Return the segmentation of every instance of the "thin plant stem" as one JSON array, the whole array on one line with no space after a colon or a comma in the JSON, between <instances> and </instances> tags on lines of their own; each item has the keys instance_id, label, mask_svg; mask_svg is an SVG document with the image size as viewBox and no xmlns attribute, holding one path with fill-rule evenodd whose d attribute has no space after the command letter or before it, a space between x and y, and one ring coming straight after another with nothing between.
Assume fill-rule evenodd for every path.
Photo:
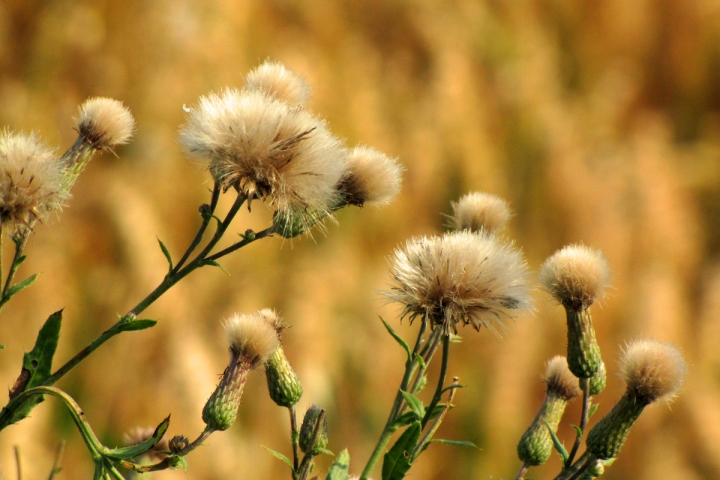
<instances>
[{"instance_id":1,"label":"thin plant stem","mask_svg":"<svg viewBox=\"0 0 720 480\"><path fill-rule=\"evenodd\" d=\"M109 339L123 331L123 324L132 320L183 278L195 270L208 264L259 239L269 236L272 232L271 227L254 235L247 235L239 242L211 256L207 256L217 244L227 230L246 198L239 194L222 222L218 221L217 229L213 237L198 255L190 262L175 273L171 272L165 276L161 283L146 297L130 310L117 322L103 333L90 344L84 348L44 381L43 385L52 385ZM192 249L198 246L190 244Z\"/></svg>"},{"instance_id":2,"label":"thin plant stem","mask_svg":"<svg viewBox=\"0 0 720 480\"><path fill-rule=\"evenodd\" d=\"M382 455L392 435L396 429L394 424L398 417L404 400L401 391L406 391L412 376L418 364L416 357L422 343L422 337L427 327L428 320L426 315L423 319L418 335L413 352L406 362L404 375L397 393L387 421L373 451L360 476L360 480L367 480L372 471Z\"/></svg>"},{"instance_id":3,"label":"thin plant stem","mask_svg":"<svg viewBox=\"0 0 720 480\"><path fill-rule=\"evenodd\" d=\"M21 233L19 237L13 239L15 246L15 252L2 292L3 301L11 285L15 275L19 267L17 264L17 260L22 256L22 253L26 245L32 228L28 227Z\"/></svg>"},{"instance_id":4,"label":"thin plant stem","mask_svg":"<svg viewBox=\"0 0 720 480\"><path fill-rule=\"evenodd\" d=\"M417 459L424 449L426 444L430 441L439 427L450 408L459 384L459 378L454 376L452 383L453 388L450 388L447 401L439 415L430 428L424 434L413 451L411 457L413 462Z\"/></svg>"},{"instance_id":5,"label":"thin plant stem","mask_svg":"<svg viewBox=\"0 0 720 480\"><path fill-rule=\"evenodd\" d=\"M589 405L591 398L589 392L589 378L584 378L580 380L580 385L583 392L583 401L580 425L580 435L577 435L572 449L565 464L566 469L571 465L577 453L588 422Z\"/></svg>"},{"instance_id":6,"label":"thin plant stem","mask_svg":"<svg viewBox=\"0 0 720 480\"><path fill-rule=\"evenodd\" d=\"M3 289L3 254L2 256L3 250L3 241L4 233L2 221L0 218L0 291L4 290Z\"/></svg>"},{"instance_id":7,"label":"thin plant stem","mask_svg":"<svg viewBox=\"0 0 720 480\"><path fill-rule=\"evenodd\" d=\"M410 393L416 394L419 390L420 383L440 343L441 335L441 329L435 328L430 335L426 344L420 354L423 359L423 364L417 374Z\"/></svg>"},{"instance_id":8,"label":"thin plant stem","mask_svg":"<svg viewBox=\"0 0 720 480\"><path fill-rule=\"evenodd\" d=\"M211 196L211 201L208 210L203 216L203 222L195 237L186 251L172 270L173 273L177 273L200 243L215 211L219 198L221 187L219 183L215 181ZM204 204L201 209L205 206Z\"/></svg>"},{"instance_id":9,"label":"thin plant stem","mask_svg":"<svg viewBox=\"0 0 720 480\"><path fill-rule=\"evenodd\" d=\"M22 469L21 464L20 449L18 445L14 445L14 455L16 464L17 480L22 480Z\"/></svg>"},{"instance_id":10,"label":"thin plant stem","mask_svg":"<svg viewBox=\"0 0 720 480\"><path fill-rule=\"evenodd\" d=\"M295 479L298 471L299 463L299 434L297 426L297 418L295 405L288 407L290 419L291 437L291 442L293 454L293 479Z\"/></svg>"},{"instance_id":11,"label":"thin plant stem","mask_svg":"<svg viewBox=\"0 0 720 480\"><path fill-rule=\"evenodd\" d=\"M568 480L573 479L577 477L578 472L582 473L588 468L595 459L595 458L590 452L586 451L577 461L574 465L565 468L554 480Z\"/></svg>"},{"instance_id":12,"label":"thin plant stem","mask_svg":"<svg viewBox=\"0 0 720 480\"><path fill-rule=\"evenodd\" d=\"M449 334L443 334L442 338L443 344L443 353L440 373L435 393L429 405L426 410L425 416L422 421L422 429L426 426L434 409L441 399L448 367L449 359L449 354L450 338Z\"/></svg>"},{"instance_id":13,"label":"thin plant stem","mask_svg":"<svg viewBox=\"0 0 720 480\"><path fill-rule=\"evenodd\" d=\"M520 469L518 473L515 478L515 480L523 480L525 474L529 469L530 465L526 463L524 463Z\"/></svg>"},{"instance_id":14,"label":"thin plant stem","mask_svg":"<svg viewBox=\"0 0 720 480\"><path fill-rule=\"evenodd\" d=\"M126 460L118 462L121 467L133 470L140 473L145 473L163 470L174 467L174 458L177 457L185 456L202 444L215 430L208 427L206 427L196 440L191 443L183 449L155 464L142 466Z\"/></svg>"},{"instance_id":15,"label":"thin plant stem","mask_svg":"<svg viewBox=\"0 0 720 480\"><path fill-rule=\"evenodd\" d=\"M56 474L61 471L61 465L64 454L66 444L64 439L58 445L56 452L54 463L48 478L48 480L53 480Z\"/></svg>"}]
</instances>

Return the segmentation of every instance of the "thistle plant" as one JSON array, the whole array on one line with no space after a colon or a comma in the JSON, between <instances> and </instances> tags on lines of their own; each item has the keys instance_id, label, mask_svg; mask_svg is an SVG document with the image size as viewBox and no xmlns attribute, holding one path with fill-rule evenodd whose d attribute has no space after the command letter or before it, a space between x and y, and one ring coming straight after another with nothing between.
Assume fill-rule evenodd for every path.
<instances>
[{"instance_id":1,"label":"thistle plant","mask_svg":"<svg viewBox=\"0 0 720 480\"><path fill-rule=\"evenodd\" d=\"M194 435L177 434L168 440L169 416L155 427L134 430L121 448L105 446L92 429L79 404L55 384L109 340L121 333L149 329L158 321L140 317L162 295L193 272L207 266L223 269L219 260L260 240L274 237L292 239L321 230L341 208L385 206L399 193L404 168L393 158L367 145L348 147L308 105L311 90L303 78L277 62L266 62L247 74L244 86L204 95L187 112L185 122L179 129L179 141L184 151L207 169L213 184L207 203L200 206L197 232L184 252L177 256L159 240L159 248L169 264L156 287L101 334L58 368L53 367L64 312L53 312L40 329L34 348L25 354L21 370L0 413L0 430L26 419L49 394L62 402L80 433L95 467L93 479L135 478L156 471L187 466L186 457L210 437L234 427L248 375L265 374L269 400L288 411L288 455L265 448L288 465L291 480L316 479L315 460L319 455L333 455L327 425L337 420L320 405L312 405L298 422L297 406L305 390L282 344L287 325L275 310L265 307L253 313L230 313L224 323L230 360L199 415L206 427ZM432 443L474 447L470 441L435 438L461 387L460 379L452 374L451 353L461 348L459 334L489 331L499 335L508 321L533 310L531 276L522 251L502 233L512 215L506 201L493 195L475 191L452 203L449 232L410 238L392 253L389 266L392 285L381 294L417 332L413 341L407 343L384 318L383 326L405 352L405 367L384 425L357 479L365 480L378 473L383 480L403 479ZM540 282L566 310L568 336L566 356L558 355L548 362L545 376L546 396L537 414L516 447L522 466L516 478L521 479L529 468L546 462L555 448L564 462L557 479L597 478L616 458L632 426L647 405L674 397L686 372L683 359L674 347L652 341L638 341L627 346L620 369L629 388L611 412L590 430L585 453L575 460L594 408L591 397L603 392L607 373L593 327L590 307L601 297L610 279L608 262L599 251L576 244L559 250L541 266ZM37 274L14 282L36 225L58 217L62 207L72 205L71 189L96 152L110 151L130 141L136 124L128 108L112 98L91 98L81 105L76 123L77 141L61 156L42 144L38 137L4 130L0 135L0 246L6 236L14 243L13 261L4 270L0 263L0 308L35 281ZM567 403L582 396L582 415L576 441L568 454L557 436ZM234 226L239 210L262 202L273 210L272 221L260 231ZM349 480L350 452L341 451L327 473L326 480ZM217 247L228 232L240 230L240 238L224 248ZM222 194L230 197L232 203L225 213L218 211ZM429 375L432 360L440 363L437 375Z\"/></svg>"}]
</instances>

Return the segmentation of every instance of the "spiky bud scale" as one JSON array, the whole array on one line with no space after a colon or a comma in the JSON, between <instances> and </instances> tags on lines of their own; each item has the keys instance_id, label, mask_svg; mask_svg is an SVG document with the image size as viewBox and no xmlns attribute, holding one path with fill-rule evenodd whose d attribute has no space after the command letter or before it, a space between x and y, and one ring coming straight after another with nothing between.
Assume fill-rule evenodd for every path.
<instances>
[{"instance_id":1,"label":"spiky bud scale","mask_svg":"<svg viewBox=\"0 0 720 480\"><path fill-rule=\"evenodd\" d=\"M327 423L323 414L319 429L319 434L313 444L313 439L315 431L316 425L323 411L322 407L313 404L306 412L302 424L299 435L299 446L303 452L313 455L318 455L326 446L328 441L327 432Z\"/></svg>"},{"instance_id":2,"label":"spiky bud scale","mask_svg":"<svg viewBox=\"0 0 720 480\"><path fill-rule=\"evenodd\" d=\"M632 426L648 403L637 398L628 391L605 417L591 429L586 442L588 451L600 459L608 459L616 457L626 440Z\"/></svg>"},{"instance_id":3,"label":"spiky bud scale","mask_svg":"<svg viewBox=\"0 0 720 480\"><path fill-rule=\"evenodd\" d=\"M589 380L589 395L598 395L605 389L607 381L607 373L606 368L604 362L601 362L600 368Z\"/></svg>"},{"instance_id":4,"label":"spiky bud scale","mask_svg":"<svg viewBox=\"0 0 720 480\"><path fill-rule=\"evenodd\" d=\"M575 376L581 379L586 378L591 378L600 370L603 363L599 346L597 342L590 312L587 308L579 310L572 308L566 308L567 318L568 354L567 356L569 369Z\"/></svg>"},{"instance_id":5,"label":"spiky bud scale","mask_svg":"<svg viewBox=\"0 0 720 480\"><path fill-rule=\"evenodd\" d=\"M549 391L537 415L532 423L522 436L517 447L518 456L526 465L535 466L545 463L549 458L553 449L553 443L549 428L556 432L568 401L561 396Z\"/></svg>"},{"instance_id":6,"label":"spiky bud scale","mask_svg":"<svg viewBox=\"0 0 720 480\"><path fill-rule=\"evenodd\" d=\"M269 357L265 364L266 377L270 396L273 401L279 406L284 407L290 407L296 404L302 396L303 392L302 385L298 376L291 366L284 353L282 347L278 347L276 351Z\"/></svg>"}]
</instances>

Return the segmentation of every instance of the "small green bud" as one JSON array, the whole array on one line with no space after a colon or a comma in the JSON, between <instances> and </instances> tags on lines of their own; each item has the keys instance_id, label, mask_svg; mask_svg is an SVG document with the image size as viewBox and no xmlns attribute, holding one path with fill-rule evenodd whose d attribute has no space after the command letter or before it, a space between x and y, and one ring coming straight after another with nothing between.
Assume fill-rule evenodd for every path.
<instances>
[{"instance_id":1,"label":"small green bud","mask_svg":"<svg viewBox=\"0 0 720 480\"><path fill-rule=\"evenodd\" d=\"M274 232L288 239L294 238L306 232L329 214L323 211L313 211L306 208L302 210L287 212L276 211L273 216L273 223L272 227Z\"/></svg>"},{"instance_id":2,"label":"small green bud","mask_svg":"<svg viewBox=\"0 0 720 480\"><path fill-rule=\"evenodd\" d=\"M649 402L641 401L628 390L608 414L593 427L586 440L587 450L600 460L615 458L623 445L632 426Z\"/></svg>"},{"instance_id":3,"label":"small green bud","mask_svg":"<svg viewBox=\"0 0 720 480\"><path fill-rule=\"evenodd\" d=\"M278 406L285 407L290 407L296 404L300 399L303 393L302 385L298 376L291 366L284 353L282 347L278 347L265 363L266 376L270 397Z\"/></svg>"},{"instance_id":4,"label":"small green bud","mask_svg":"<svg viewBox=\"0 0 720 480\"><path fill-rule=\"evenodd\" d=\"M300 431L299 441L299 445L302 451L308 454L314 455L318 455L322 449L324 449L328 442L327 429L327 423L325 419L324 410L319 405L312 405L305 414ZM318 421L320 421L319 430L319 434L314 444L312 443L316 427Z\"/></svg>"},{"instance_id":5,"label":"small green bud","mask_svg":"<svg viewBox=\"0 0 720 480\"><path fill-rule=\"evenodd\" d=\"M217 431L223 431L228 429L234 422L236 418L244 385L251 365L237 357L233 357L229 365L226 369L219 384L205 405L202 414L202 419L210 429Z\"/></svg>"},{"instance_id":6,"label":"small green bud","mask_svg":"<svg viewBox=\"0 0 720 480\"><path fill-rule=\"evenodd\" d=\"M566 305L568 334L568 353L567 357L570 370L575 376L581 379L586 378L592 378L601 368L603 364L599 347L597 343L590 313L589 308L575 309Z\"/></svg>"},{"instance_id":7,"label":"small green bud","mask_svg":"<svg viewBox=\"0 0 720 480\"><path fill-rule=\"evenodd\" d=\"M601 361L600 369L590 378L589 383L589 395L596 395L600 393L605 389L606 385L606 368L604 362Z\"/></svg>"},{"instance_id":8,"label":"small green bud","mask_svg":"<svg viewBox=\"0 0 720 480\"><path fill-rule=\"evenodd\" d=\"M561 396L549 391L539 412L530 426L523 435L520 440L517 447L518 456L526 465L535 466L545 463L549 458L553 449L553 441L548 428L556 432L567 404L567 400Z\"/></svg>"}]
</instances>

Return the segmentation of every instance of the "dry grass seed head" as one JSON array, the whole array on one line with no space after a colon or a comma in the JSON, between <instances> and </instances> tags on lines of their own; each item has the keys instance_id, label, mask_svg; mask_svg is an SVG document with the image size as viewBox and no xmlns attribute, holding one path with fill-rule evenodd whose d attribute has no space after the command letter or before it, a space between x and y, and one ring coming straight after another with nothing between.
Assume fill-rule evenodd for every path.
<instances>
[{"instance_id":1,"label":"dry grass seed head","mask_svg":"<svg viewBox=\"0 0 720 480\"><path fill-rule=\"evenodd\" d=\"M396 160L373 148L365 146L357 146L349 153L347 161L347 170L338 185L338 189L346 203L358 206L379 206L388 204L399 193L402 180L403 167L398 164Z\"/></svg>"},{"instance_id":2,"label":"dry grass seed head","mask_svg":"<svg viewBox=\"0 0 720 480\"><path fill-rule=\"evenodd\" d=\"M305 80L279 62L266 61L248 74L246 80L246 88L249 90L255 90L260 91L277 99L286 103L292 107L305 107L309 100L311 93L310 87Z\"/></svg>"},{"instance_id":3,"label":"dry grass seed head","mask_svg":"<svg viewBox=\"0 0 720 480\"><path fill-rule=\"evenodd\" d=\"M462 197L456 202L452 202L453 213L451 220L452 226L457 230L469 230L473 232L477 232L484 231L490 233L495 233L505 228L510 218L511 214L509 207L506 201L497 196L482 192L472 192Z\"/></svg>"},{"instance_id":4,"label":"dry grass seed head","mask_svg":"<svg viewBox=\"0 0 720 480\"><path fill-rule=\"evenodd\" d=\"M262 364L279 346L279 339L276 330L266 319L264 310L251 314L236 314L225 321L224 326L228 338L231 354L238 357L242 357L254 367Z\"/></svg>"},{"instance_id":5,"label":"dry grass seed head","mask_svg":"<svg viewBox=\"0 0 720 480\"><path fill-rule=\"evenodd\" d=\"M396 285L384 294L390 300L404 305L403 316L417 317L427 315L433 326L442 328L446 331L457 331L457 325L472 325L476 330L485 327L497 332L496 325L502 326L502 321L532 308L527 279L527 268L521 253L510 244L500 242L494 236L463 231L448 233L441 236L412 238L403 247L396 249L391 261L391 270Z\"/></svg>"},{"instance_id":6,"label":"dry grass seed head","mask_svg":"<svg viewBox=\"0 0 720 480\"><path fill-rule=\"evenodd\" d=\"M42 222L54 211L59 209L68 196L64 187L66 179L54 151L42 144L35 135L13 134L6 130L0 133L0 219L4 225L13 225L16 229L28 227L36 220Z\"/></svg>"},{"instance_id":7,"label":"dry grass seed head","mask_svg":"<svg viewBox=\"0 0 720 480\"><path fill-rule=\"evenodd\" d=\"M346 151L340 141L330 134L323 121L302 110L289 108L285 103L274 100L261 92L229 89L221 93L201 97L199 105L189 112L186 123L180 130L180 143L189 154L209 160L208 166L212 175L225 189L233 187L249 198L270 198L282 215L303 209L326 211L338 195L334 188L345 168Z\"/></svg>"},{"instance_id":8,"label":"dry grass seed head","mask_svg":"<svg viewBox=\"0 0 720 480\"><path fill-rule=\"evenodd\" d=\"M639 340L628 344L623 353L620 364L621 376L636 397L649 403L656 401L671 401L677 394L682 384L687 371L686 363L678 349L672 345L654 340Z\"/></svg>"},{"instance_id":9,"label":"dry grass seed head","mask_svg":"<svg viewBox=\"0 0 720 480\"><path fill-rule=\"evenodd\" d=\"M548 391L552 392L562 397L568 401L580 395L582 392L579 386L578 378L573 375L568 366L567 358L563 356L556 356L547 362L545 380Z\"/></svg>"},{"instance_id":10,"label":"dry grass seed head","mask_svg":"<svg viewBox=\"0 0 720 480\"><path fill-rule=\"evenodd\" d=\"M119 101L108 98L97 97L86 100L80 107L80 116L76 121L78 133L94 148L98 150L127 143L134 133L135 121L128 108Z\"/></svg>"},{"instance_id":11,"label":"dry grass seed head","mask_svg":"<svg viewBox=\"0 0 720 480\"><path fill-rule=\"evenodd\" d=\"M544 288L566 307L578 310L589 307L597 298L602 296L610 280L610 270L606 258L600 251L581 245L569 245L556 252L543 263L540 272L540 281Z\"/></svg>"}]
</instances>

